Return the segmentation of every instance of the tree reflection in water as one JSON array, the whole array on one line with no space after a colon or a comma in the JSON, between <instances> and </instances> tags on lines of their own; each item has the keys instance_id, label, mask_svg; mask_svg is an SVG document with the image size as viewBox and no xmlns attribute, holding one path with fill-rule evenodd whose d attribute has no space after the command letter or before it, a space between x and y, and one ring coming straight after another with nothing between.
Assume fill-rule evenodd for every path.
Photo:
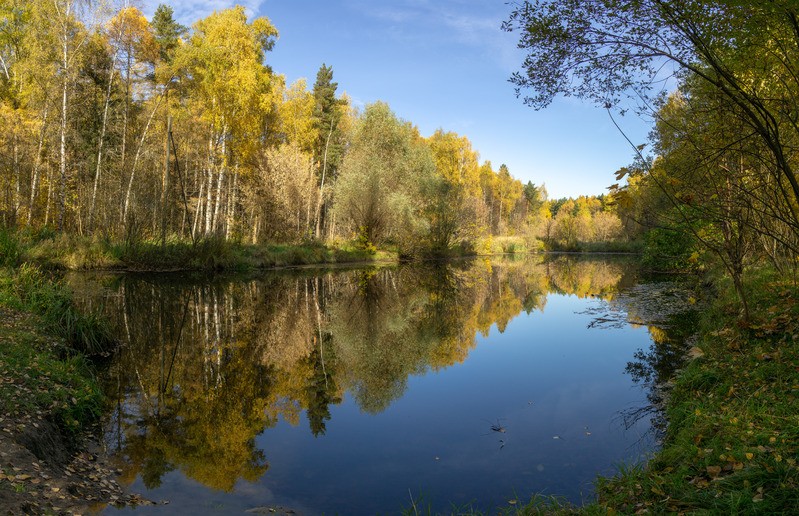
<instances>
[{"instance_id":1,"label":"tree reflection in water","mask_svg":"<svg viewBox=\"0 0 799 516\"><path fill-rule=\"evenodd\" d=\"M109 413L109 441L125 461L125 477L130 483L139 474L148 488L157 487L166 472L175 469L211 488L230 491L239 479L255 481L268 469L267 458L254 442L257 435L282 419L297 426L304 412L313 436L322 436L331 417L330 408L350 393L362 411L378 414L403 395L409 377L462 363L476 344L477 335L487 335L493 325L501 332L521 312L543 311L549 291L610 300L636 280L629 262L593 261L561 256L497 260L478 259L461 264L316 272L271 273L245 278L160 275L87 276L75 275L68 279L84 303L102 303L125 344L105 375L106 389L115 403Z\"/></svg>"}]
</instances>

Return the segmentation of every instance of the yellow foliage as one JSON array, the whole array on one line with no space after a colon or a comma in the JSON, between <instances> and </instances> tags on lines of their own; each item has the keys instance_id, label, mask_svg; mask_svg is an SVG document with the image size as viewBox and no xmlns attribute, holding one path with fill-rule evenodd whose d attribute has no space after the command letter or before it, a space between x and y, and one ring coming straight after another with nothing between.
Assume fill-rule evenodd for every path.
<instances>
[{"instance_id":1,"label":"yellow foliage","mask_svg":"<svg viewBox=\"0 0 799 516\"><path fill-rule=\"evenodd\" d=\"M444 132L439 128L427 141L432 150L438 173L453 185L461 186L468 195L479 196L480 192L480 169L478 165L479 154L472 149L471 142L465 137L461 137L453 132Z\"/></svg>"},{"instance_id":2,"label":"yellow foliage","mask_svg":"<svg viewBox=\"0 0 799 516\"><path fill-rule=\"evenodd\" d=\"M280 121L286 141L295 144L306 153L312 153L314 143L318 137L318 130L315 126L313 117L314 101L313 94L307 90L305 79L299 79L288 88L282 95L283 99L278 108Z\"/></svg>"}]
</instances>

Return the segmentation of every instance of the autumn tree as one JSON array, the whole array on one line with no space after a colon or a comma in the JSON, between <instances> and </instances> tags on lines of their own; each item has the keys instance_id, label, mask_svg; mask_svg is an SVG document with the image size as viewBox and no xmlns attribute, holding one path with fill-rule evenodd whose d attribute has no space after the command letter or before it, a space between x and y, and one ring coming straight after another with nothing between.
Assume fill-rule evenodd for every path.
<instances>
[{"instance_id":1,"label":"autumn tree","mask_svg":"<svg viewBox=\"0 0 799 516\"><path fill-rule=\"evenodd\" d=\"M342 165L335 193L335 209L338 216L352 228L367 245L393 240L404 245L411 244L427 231L425 222L421 215L424 207L421 190L434 172L434 164L428 148L410 123L398 119L386 104L378 102L367 106L359 122L347 155ZM401 235L411 237L400 240Z\"/></svg>"},{"instance_id":2,"label":"autumn tree","mask_svg":"<svg viewBox=\"0 0 799 516\"><path fill-rule=\"evenodd\" d=\"M429 217L432 221L433 248L444 252L455 242L473 243L483 230L480 224L481 215L485 208L481 187L481 174L483 170L479 165L479 156L468 139L453 132L447 132L439 129L426 140L433 154L438 179L429 195L433 202ZM493 189L494 178L489 180ZM494 193L488 195L493 199Z\"/></svg>"},{"instance_id":3,"label":"autumn tree","mask_svg":"<svg viewBox=\"0 0 799 516\"><path fill-rule=\"evenodd\" d=\"M275 101L271 70L263 64L266 52L273 47L278 32L265 16L248 22L243 6L217 12L196 23L188 44L178 48L175 58L175 67L186 80L189 98L200 115L208 149L205 169L206 185L203 206L205 235L221 234L228 238L234 229L240 176L250 179L248 165L262 135L264 117L272 110Z\"/></svg>"},{"instance_id":4,"label":"autumn tree","mask_svg":"<svg viewBox=\"0 0 799 516\"><path fill-rule=\"evenodd\" d=\"M519 34L519 47L527 53L520 70L511 77L526 104L539 108L546 107L558 94L575 95L609 108L616 106L626 97L647 103L660 92L652 91L652 85L660 83L666 73L676 72L678 79L699 81L725 99L728 113L761 141L764 154L772 165L763 169L779 187L775 192L786 206L792 206L784 222L795 236L799 231L799 182L792 150L799 139L795 116L799 87L799 62L796 58L798 7L791 1L760 2L704 1L669 2L661 0L631 2L596 0L571 0L565 1L535 0L516 3L502 28Z\"/></svg>"}]
</instances>

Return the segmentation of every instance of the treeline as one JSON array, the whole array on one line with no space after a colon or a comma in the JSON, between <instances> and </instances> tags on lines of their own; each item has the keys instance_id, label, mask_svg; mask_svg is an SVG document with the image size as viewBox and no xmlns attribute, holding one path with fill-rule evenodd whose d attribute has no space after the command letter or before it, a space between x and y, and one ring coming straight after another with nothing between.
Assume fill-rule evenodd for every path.
<instances>
[{"instance_id":1,"label":"treeline","mask_svg":"<svg viewBox=\"0 0 799 516\"><path fill-rule=\"evenodd\" d=\"M536 236L548 237L546 191L531 183L524 185L505 167L483 162L466 137L440 129L427 138L379 101L358 111L334 81L332 67L321 65L312 86L301 80L291 84L269 66L268 55L279 32L265 16L249 20L242 6L216 12L187 28L174 21L172 8L160 4L150 21L134 6L111 11L103 2L8 0L0 3L0 186L0 222L6 228L52 228L59 232L124 241L213 238L247 243L358 240L364 248L393 243L403 253L445 252L457 247L471 252L479 241L498 235L518 235L532 242ZM563 239L602 238L610 234L603 219L593 231L562 229ZM574 219L582 221L586 210L575 208Z\"/></svg>"},{"instance_id":2,"label":"treeline","mask_svg":"<svg viewBox=\"0 0 799 516\"><path fill-rule=\"evenodd\" d=\"M630 166L619 171L618 175L629 177L626 186L615 188L612 194L620 206L616 208L625 221L644 230L646 262L659 269L699 269L711 264L719 265L729 277L739 298L744 319L749 319L750 311L745 281L746 271L756 265L768 265L786 279L795 278L799 245L799 189L792 188L797 179L793 169L799 162L799 158L792 148L793 138L785 138L785 148L766 141L745 118L744 108L721 95L702 79L692 76L683 81L678 90L663 98L658 105L655 127L651 134L652 156L642 155ZM793 115L776 111L774 121L780 131L790 129ZM786 95L774 84L770 84L776 95Z\"/></svg>"}]
</instances>

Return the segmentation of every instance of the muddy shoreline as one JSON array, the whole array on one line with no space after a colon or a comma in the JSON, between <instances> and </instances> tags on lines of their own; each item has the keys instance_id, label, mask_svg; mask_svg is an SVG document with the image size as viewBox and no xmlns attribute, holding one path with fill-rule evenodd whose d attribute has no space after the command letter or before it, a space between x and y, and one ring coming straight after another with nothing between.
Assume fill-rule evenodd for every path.
<instances>
[{"instance_id":1,"label":"muddy shoreline","mask_svg":"<svg viewBox=\"0 0 799 516\"><path fill-rule=\"evenodd\" d=\"M97 443L89 436L82 437L76 445L70 445L57 427L41 414L26 414L18 417L0 416L0 514L59 514L70 515L98 513L109 505L123 506L153 504L137 495L125 493L117 480L122 471L115 466Z\"/></svg>"}]
</instances>

